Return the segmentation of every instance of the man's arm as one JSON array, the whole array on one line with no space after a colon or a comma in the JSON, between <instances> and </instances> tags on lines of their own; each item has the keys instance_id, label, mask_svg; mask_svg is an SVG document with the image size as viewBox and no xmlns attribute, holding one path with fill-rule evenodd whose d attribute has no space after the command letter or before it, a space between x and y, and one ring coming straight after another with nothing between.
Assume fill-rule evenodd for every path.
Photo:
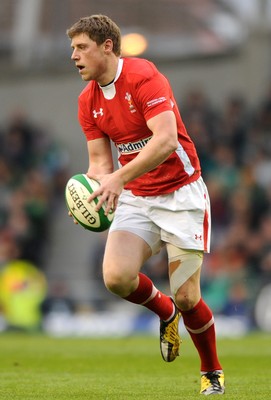
<instances>
[{"instance_id":1,"label":"man's arm","mask_svg":"<svg viewBox=\"0 0 271 400\"><path fill-rule=\"evenodd\" d=\"M87 142L87 146L89 159L89 167L87 172L87 176L99 180L99 176L100 177L106 174L111 174L114 168L110 140L106 138L100 138L92 140ZM69 211L68 213L70 217L72 217L72 213ZM78 225L78 223L74 218L74 223Z\"/></svg>"},{"instance_id":2,"label":"man's arm","mask_svg":"<svg viewBox=\"0 0 271 400\"><path fill-rule=\"evenodd\" d=\"M89 166L87 174L90 178L96 176L98 180L99 175L109 174L113 172L114 167L110 141L106 136L105 138L100 138L88 141L87 144L88 153L89 161Z\"/></svg>"},{"instance_id":3,"label":"man's arm","mask_svg":"<svg viewBox=\"0 0 271 400\"><path fill-rule=\"evenodd\" d=\"M124 185L147 172L152 170L166 160L178 147L178 141L177 128L175 116L172 111L165 111L147 121L148 128L153 132L153 136L142 150L138 154L134 159L119 170L115 171L115 174L119 176L123 182Z\"/></svg>"},{"instance_id":4,"label":"man's arm","mask_svg":"<svg viewBox=\"0 0 271 400\"><path fill-rule=\"evenodd\" d=\"M152 132L153 136L133 160L121 168L110 174L105 175L100 179L101 187L90 196L89 201L92 201L96 196L101 195L101 197L96 207L97 211L101 207L104 202L107 202L107 207L106 212L108 213L110 209L115 209L119 196L125 184L152 170L163 162L177 149L178 143L177 127L174 113L171 111L165 111L147 121L147 125Z\"/></svg>"}]
</instances>

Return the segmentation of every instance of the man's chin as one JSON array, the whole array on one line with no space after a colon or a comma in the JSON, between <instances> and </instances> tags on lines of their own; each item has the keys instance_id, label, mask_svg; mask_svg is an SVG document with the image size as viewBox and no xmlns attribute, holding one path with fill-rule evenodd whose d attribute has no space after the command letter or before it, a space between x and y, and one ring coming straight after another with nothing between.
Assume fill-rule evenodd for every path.
<instances>
[{"instance_id":1,"label":"man's chin","mask_svg":"<svg viewBox=\"0 0 271 400\"><path fill-rule=\"evenodd\" d=\"M91 79L88 74L83 72L84 71L79 71L80 76L81 74L81 79L85 81L87 81L91 80Z\"/></svg>"},{"instance_id":2,"label":"man's chin","mask_svg":"<svg viewBox=\"0 0 271 400\"><path fill-rule=\"evenodd\" d=\"M89 81L92 79L90 77L86 75L82 75L81 78L83 81Z\"/></svg>"}]
</instances>

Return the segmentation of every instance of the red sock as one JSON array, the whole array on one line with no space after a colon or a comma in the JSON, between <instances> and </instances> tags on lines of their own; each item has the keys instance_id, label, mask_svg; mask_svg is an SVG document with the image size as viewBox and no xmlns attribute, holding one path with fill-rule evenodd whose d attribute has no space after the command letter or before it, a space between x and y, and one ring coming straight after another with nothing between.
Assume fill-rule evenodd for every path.
<instances>
[{"instance_id":1,"label":"red sock","mask_svg":"<svg viewBox=\"0 0 271 400\"><path fill-rule=\"evenodd\" d=\"M214 324L213 315L211 311L205 302L201 299L198 303L192 310L186 311L181 311L184 323L191 337L194 344L198 351L201 361L201 371L208 372L216 370L223 370L219 362L217 354L216 345L215 329Z\"/></svg>"},{"instance_id":2,"label":"red sock","mask_svg":"<svg viewBox=\"0 0 271 400\"><path fill-rule=\"evenodd\" d=\"M142 305L157 314L159 318L165 321L169 319L174 313L174 308L173 303L170 297L165 295L156 288L153 283L145 274L139 273L139 284L136 290L124 299L133 303Z\"/></svg>"}]
</instances>

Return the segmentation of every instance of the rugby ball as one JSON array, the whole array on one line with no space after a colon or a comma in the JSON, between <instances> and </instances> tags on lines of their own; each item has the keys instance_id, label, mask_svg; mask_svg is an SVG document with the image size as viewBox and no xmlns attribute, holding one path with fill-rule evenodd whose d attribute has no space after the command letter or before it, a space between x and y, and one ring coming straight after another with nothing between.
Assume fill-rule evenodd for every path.
<instances>
[{"instance_id":1,"label":"rugby ball","mask_svg":"<svg viewBox=\"0 0 271 400\"><path fill-rule=\"evenodd\" d=\"M107 216L104 214L105 210L105 204L101 207L99 211L95 211L95 207L98 202L99 197L95 198L91 203L87 201L89 197L99 186L99 182L93 179L91 179L85 174L78 174L71 177L66 184L65 192L65 196L67 207L76 221L83 227L88 230L96 232L101 232L107 230L110 226L114 217L114 212L110 212Z\"/></svg>"}]
</instances>

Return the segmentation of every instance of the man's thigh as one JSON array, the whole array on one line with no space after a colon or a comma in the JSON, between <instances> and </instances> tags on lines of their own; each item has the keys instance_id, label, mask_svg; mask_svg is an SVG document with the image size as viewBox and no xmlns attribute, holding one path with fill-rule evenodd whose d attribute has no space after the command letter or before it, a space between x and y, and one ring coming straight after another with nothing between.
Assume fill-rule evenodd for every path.
<instances>
[{"instance_id":1,"label":"man's thigh","mask_svg":"<svg viewBox=\"0 0 271 400\"><path fill-rule=\"evenodd\" d=\"M146 241L138 235L125 230L117 230L109 233L106 245L104 257L103 270L105 274L113 270L119 274L133 277L137 275L143 264L152 254L152 250Z\"/></svg>"}]
</instances>

